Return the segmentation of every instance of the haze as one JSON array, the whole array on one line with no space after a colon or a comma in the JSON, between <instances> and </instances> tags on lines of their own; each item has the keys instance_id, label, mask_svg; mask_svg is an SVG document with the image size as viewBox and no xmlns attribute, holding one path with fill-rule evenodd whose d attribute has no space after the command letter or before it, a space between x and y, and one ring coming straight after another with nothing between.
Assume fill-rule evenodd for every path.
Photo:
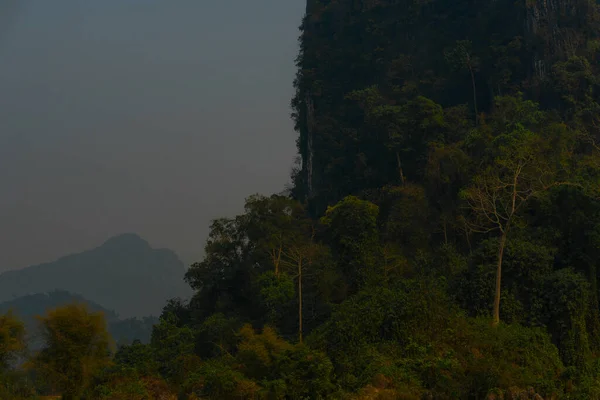
<instances>
[{"instance_id":1,"label":"haze","mask_svg":"<svg viewBox=\"0 0 600 400\"><path fill-rule=\"evenodd\" d=\"M210 219L240 212L245 196L257 192L267 194L281 191L288 180L295 153L293 126L289 116L297 41L305 1L299 0L227 0L211 1L189 0L1 0L0 9L0 271L27 266L95 247L113 235L135 231L155 246L173 248L187 264L201 257Z\"/></svg>"}]
</instances>

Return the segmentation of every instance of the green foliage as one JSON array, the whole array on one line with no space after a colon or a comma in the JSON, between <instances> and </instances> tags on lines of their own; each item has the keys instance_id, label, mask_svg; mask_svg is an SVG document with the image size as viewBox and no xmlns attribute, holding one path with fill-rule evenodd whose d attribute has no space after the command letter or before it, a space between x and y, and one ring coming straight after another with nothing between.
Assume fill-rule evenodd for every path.
<instances>
[{"instance_id":1,"label":"green foliage","mask_svg":"<svg viewBox=\"0 0 600 400\"><path fill-rule=\"evenodd\" d=\"M302 345L293 345L280 338L273 329L267 326L258 334L251 326L247 325L238 331L239 341L233 353L217 357L198 363L186 373L184 381L178 385L180 396L196 396L200 398L228 399L249 398L277 399L282 398L298 399L307 398L326 398L336 390L332 382L332 365L326 355Z\"/></svg>"},{"instance_id":2,"label":"green foliage","mask_svg":"<svg viewBox=\"0 0 600 400\"><path fill-rule=\"evenodd\" d=\"M261 301L266 311L269 321L276 322L280 320L289 310L289 305L295 296L295 286L293 280L285 272L278 276L273 272L269 271L259 276L257 280Z\"/></svg>"},{"instance_id":3,"label":"green foliage","mask_svg":"<svg viewBox=\"0 0 600 400\"><path fill-rule=\"evenodd\" d=\"M197 398L218 399L246 399L255 398L261 388L256 383L249 379L245 378L241 372L237 371L228 363L222 360L211 360L203 364L198 370L188 376L182 387L182 394L188 395L192 394L198 396Z\"/></svg>"},{"instance_id":4,"label":"green foliage","mask_svg":"<svg viewBox=\"0 0 600 400\"><path fill-rule=\"evenodd\" d=\"M148 344L143 344L139 341L135 341L130 345L126 345L119 348L114 357L114 362L119 366L132 369L144 376L156 375L158 370L159 365L154 357L154 349Z\"/></svg>"},{"instance_id":5,"label":"green foliage","mask_svg":"<svg viewBox=\"0 0 600 400\"><path fill-rule=\"evenodd\" d=\"M327 233L332 244L332 248L347 281L365 283L376 278L377 254L379 250L379 243L377 227L377 219L379 211L379 207L372 203L360 199L354 196L348 196L334 206L329 208L320 221L327 227Z\"/></svg>"},{"instance_id":6,"label":"green foliage","mask_svg":"<svg viewBox=\"0 0 600 400\"><path fill-rule=\"evenodd\" d=\"M555 272L544 279L543 301L545 301L545 309L546 323L549 327L561 352L565 364L576 366L584 371L588 368L587 363L590 356L589 340L585 317L587 313L589 290L589 284L583 276L569 269L563 269Z\"/></svg>"},{"instance_id":7,"label":"green foliage","mask_svg":"<svg viewBox=\"0 0 600 400\"><path fill-rule=\"evenodd\" d=\"M193 330L188 326L177 326L177 317L173 314L168 314L161 318L159 323L154 327L150 344L152 348L154 356L159 366L159 372L167 379L177 383L182 381L186 372L185 365L186 357L193 353L195 345L195 336Z\"/></svg>"},{"instance_id":8,"label":"green foliage","mask_svg":"<svg viewBox=\"0 0 600 400\"><path fill-rule=\"evenodd\" d=\"M414 254L419 250L427 249L431 234L430 209L426 195L426 190L420 185L408 184L403 186L388 186L379 191L376 201L380 208L379 218L383 240L387 243L399 244L405 252Z\"/></svg>"},{"instance_id":9,"label":"green foliage","mask_svg":"<svg viewBox=\"0 0 600 400\"><path fill-rule=\"evenodd\" d=\"M456 310L447 300L439 283L422 281L406 281L394 288L372 288L366 289L353 296L336 308L332 316L308 341L326 352L331 356L340 379L355 389L367 385L376 373L382 372L372 368L378 364L377 359L392 354L400 356L404 347L408 348L414 343L427 343L434 337L444 334ZM382 353L380 346L391 346L388 353ZM386 365L382 360L378 365Z\"/></svg>"},{"instance_id":10,"label":"green foliage","mask_svg":"<svg viewBox=\"0 0 600 400\"><path fill-rule=\"evenodd\" d=\"M10 312L0 316L0 373L5 372L11 364L20 353L22 353L25 348L25 328L23 322L20 320Z\"/></svg>"},{"instance_id":11,"label":"green foliage","mask_svg":"<svg viewBox=\"0 0 600 400\"><path fill-rule=\"evenodd\" d=\"M515 322L536 325L542 325L547 312L544 308L540 297L541 283L551 272L556 253L555 249L545 246L539 242L531 241L521 233L514 231L515 237L507 242L504 258L504 273L502 297L503 306L501 310L502 320L511 323ZM456 288L459 292L457 296L462 306L473 315L491 315L494 286L493 288L497 247L497 240L487 240L482 242L477 250L470 256L470 268L464 271Z\"/></svg>"},{"instance_id":12,"label":"green foliage","mask_svg":"<svg viewBox=\"0 0 600 400\"><path fill-rule=\"evenodd\" d=\"M296 399L314 398L319 399L331 398L329 396L337 390L332 382L333 374L333 367L331 362L325 353L315 351L304 345L298 345L293 348L288 349L278 358L276 368L278 375L277 381L284 384L289 398Z\"/></svg>"},{"instance_id":13,"label":"green foliage","mask_svg":"<svg viewBox=\"0 0 600 400\"><path fill-rule=\"evenodd\" d=\"M196 352L203 357L212 357L225 355L233 351L239 340L237 333L241 325L237 319L226 317L224 314L218 313L212 315L204 320L197 330L198 337Z\"/></svg>"},{"instance_id":14,"label":"green foliage","mask_svg":"<svg viewBox=\"0 0 600 400\"><path fill-rule=\"evenodd\" d=\"M489 320L480 318L471 323L467 335L472 336L467 339L473 343L469 346L470 358L469 363L465 372L471 382L471 392L482 396L491 388L499 387L507 389L513 386L522 388L533 387L545 398L561 390L560 376L564 369L556 348L551 342L549 336L540 328L527 328L517 325L501 325L496 328L490 326Z\"/></svg>"}]
</instances>

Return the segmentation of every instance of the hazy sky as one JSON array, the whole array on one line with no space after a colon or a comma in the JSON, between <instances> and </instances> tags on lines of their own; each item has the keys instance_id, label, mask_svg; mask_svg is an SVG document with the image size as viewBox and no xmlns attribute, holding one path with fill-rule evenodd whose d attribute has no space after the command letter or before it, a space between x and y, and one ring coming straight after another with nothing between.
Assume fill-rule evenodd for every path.
<instances>
[{"instance_id":1,"label":"hazy sky","mask_svg":"<svg viewBox=\"0 0 600 400\"><path fill-rule=\"evenodd\" d=\"M23 267L94 247L115 234L135 231L155 246L173 248L187 264L202 254L210 219L238 214L247 194L280 192L288 181L295 153L295 135L289 113L299 26L306 3L302 0L0 0L0 271Z\"/></svg>"}]
</instances>

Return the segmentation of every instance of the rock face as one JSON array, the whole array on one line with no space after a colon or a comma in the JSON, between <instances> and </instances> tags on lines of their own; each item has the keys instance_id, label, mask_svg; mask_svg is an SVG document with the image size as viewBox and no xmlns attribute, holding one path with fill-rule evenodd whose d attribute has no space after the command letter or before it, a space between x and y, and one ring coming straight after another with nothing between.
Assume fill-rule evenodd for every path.
<instances>
[{"instance_id":1,"label":"rock face","mask_svg":"<svg viewBox=\"0 0 600 400\"><path fill-rule=\"evenodd\" d=\"M454 0L306 0L306 14L302 24L293 114L299 137L297 143L301 164L294 176L294 195L309 202L318 214L347 195L401 180L416 181L405 170L399 175L393 166L397 161L387 145L385 135L377 135L371 124L362 131L361 104L351 101L352 93L374 87L381 91L385 104L405 104L419 94L446 108L467 105L471 114L488 113L493 107L495 97L520 92L527 98L540 103L542 108L561 109L562 94L555 94L557 74L554 67L586 52L600 34L600 18L595 0L496 0L484 1ZM456 54L476 62L470 67L471 75L465 72L464 65L457 70L448 54ZM585 70L585 63L575 60L573 67Z\"/></svg>"},{"instance_id":2,"label":"rock face","mask_svg":"<svg viewBox=\"0 0 600 400\"><path fill-rule=\"evenodd\" d=\"M554 61L574 56L586 45L590 32L588 27L593 27L596 14L594 1L586 0L528 0L526 4L525 30L524 35L532 46L533 53L532 66L535 73L539 78L543 78L545 74L549 72L548 66Z\"/></svg>"},{"instance_id":3,"label":"rock face","mask_svg":"<svg viewBox=\"0 0 600 400\"><path fill-rule=\"evenodd\" d=\"M124 234L110 239L97 248L77 254L67 256L53 262L33 266L20 270L10 271L0 274L0 303L26 295L61 290L79 294L85 298L111 310L115 310L122 318L158 315L168 299L176 297L186 298L191 294L191 290L183 279L186 268L173 251L165 249L153 249L145 240L134 234Z\"/></svg>"}]
</instances>

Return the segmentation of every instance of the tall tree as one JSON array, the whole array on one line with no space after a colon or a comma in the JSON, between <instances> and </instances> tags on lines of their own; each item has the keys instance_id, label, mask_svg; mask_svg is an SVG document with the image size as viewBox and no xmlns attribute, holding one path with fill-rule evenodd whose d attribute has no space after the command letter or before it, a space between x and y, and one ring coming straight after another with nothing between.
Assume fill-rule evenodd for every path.
<instances>
[{"instance_id":1,"label":"tall tree","mask_svg":"<svg viewBox=\"0 0 600 400\"><path fill-rule=\"evenodd\" d=\"M25 348L25 327L22 321L18 319L15 315L10 312L4 315L0 315L0 372L8 368L11 364Z\"/></svg>"},{"instance_id":2,"label":"tall tree","mask_svg":"<svg viewBox=\"0 0 600 400\"><path fill-rule=\"evenodd\" d=\"M281 266L282 254L286 246L297 241L302 234L302 230L308 221L307 217L301 204L287 197L275 195L269 197L257 195L253 195L246 199L244 219L248 239L256 246L255 262L262 262L262 258L266 253L273 267L274 274L278 277L282 270Z\"/></svg>"},{"instance_id":3,"label":"tall tree","mask_svg":"<svg viewBox=\"0 0 600 400\"><path fill-rule=\"evenodd\" d=\"M31 360L31 367L38 373L56 390L60 391L64 400L76 400L80 398L90 383L93 376L103 368L110 364L111 339L108 333L105 319L103 313L90 313L85 305L72 304L48 311L46 315L38 317L41 327L41 335L45 346Z\"/></svg>"},{"instance_id":4,"label":"tall tree","mask_svg":"<svg viewBox=\"0 0 600 400\"><path fill-rule=\"evenodd\" d=\"M503 257L508 234L531 199L541 196L555 186L571 184L565 177L563 166L569 161L564 158L569 153L564 142L556 142L555 138L565 138L569 132L564 125L544 125L545 136L525 127L524 121L540 123L541 114L536 113L535 104L516 98L503 98L498 100L499 106L496 123L492 125L492 129L501 129L491 144L491 152L487 165L482 165L481 172L474 177L471 185L462 191L462 196L475 217L470 227L476 232L484 233L499 232L494 300L493 305L493 322L496 326L500 320L500 300Z\"/></svg>"},{"instance_id":5,"label":"tall tree","mask_svg":"<svg viewBox=\"0 0 600 400\"><path fill-rule=\"evenodd\" d=\"M468 40L461 40L456 42L454 46L446 49L445 56L451 67L457 70L465 70L469 72L471 80L473 99L473 105L476 123L478 121L479 115L477 97L477 89L475 75L478 70L480 61L473 53L472 47L472 42Z\"/></svg>"},{"instance_id":6,"label":"tall tree","mask_svg":"<svg viewBox=\"0 0 600 400\"><path fill-rule=\"evenodd\" d=\"M321 218L321 222L327 227L327 235L334 254L338 260L338 266L346 278L349 286L354 290L368 283L374 283L379 277L377 269L380 253L379 234L377 228L377 219L379 212L379 207L371 202L360 199L354 196L348 196L333 207L329 207L325 215Z\"/></svg>"},{"instance_id":7,"label":"tall tree","mask_svg":"<svg viewBox=\"0 0 600 400\"><path fill-rule=\"evenodd\" d=\"M298 318L298 339L301 344L303 341L303 279L307 278L307 275L314 275L314 271L310 269L321 260L326 259L328 251L326 247L315 242L315 230L313 229L309 237L304 237L303 240L299 240L286 248L284 252L284 264L290 270L295 272L293 276L297 281Z\"/></svg>"}]
</instances>

